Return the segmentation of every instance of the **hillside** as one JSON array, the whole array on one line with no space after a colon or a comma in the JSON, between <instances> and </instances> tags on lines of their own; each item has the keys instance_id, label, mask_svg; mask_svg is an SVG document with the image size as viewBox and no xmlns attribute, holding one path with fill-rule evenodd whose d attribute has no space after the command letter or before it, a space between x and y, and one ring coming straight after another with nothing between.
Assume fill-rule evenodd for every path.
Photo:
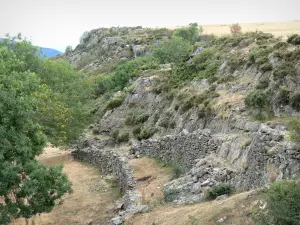
<instances>
[{"instance_id":1,"label":"hillside","mask_svg":"<svg viewBox=\"0 0 300 225\"><path fill-rule=\"evenodd\" d=\"M116 174L123 193L123 198L117 215L111 220L111 224L122 224L126 219L128 224L168 224L177 213L177 205L182 205L207 201L209 193L219 188L228 194L233 190L238 193L261 188L276 181L300 178L300 150L299 146L300 112L300 35L283 38L257 31L217 37L213 35L200 34L196 24L192 24L188 27L174 30L133 27L103 28L92 30L82 43L71 52L58 57L66 59L80 70L88 73L95 90L92 102L94 121L80 139L73 154L76 159L101 167L103 172ZM197 214L197 207L211 207L229 218L228 224L238 224L238 220L251 222L251 217L256 209L246 207L240 218L232 217L226 210L226 200L221 210L217 204L211 203L180 208L186 212L184 219L191 220L189 224L216 224L216 218L212 216L205 223ZM174 176L168 179L159 178L163 183L157 184L158 193L154 191L144 194L145 190L141 183L150 185L158 177L152 173L151 168L141 177L136 176L136 165L146 157L150 157L173 171ZM228 200L228 208L236 210L240 196L245 205L250 204L241 194ZM256 202L256 197L250 200ZM148 214L142 214L151 209ZM137 213L143 213L133 217Z\"/></svg>"}]
</instances>

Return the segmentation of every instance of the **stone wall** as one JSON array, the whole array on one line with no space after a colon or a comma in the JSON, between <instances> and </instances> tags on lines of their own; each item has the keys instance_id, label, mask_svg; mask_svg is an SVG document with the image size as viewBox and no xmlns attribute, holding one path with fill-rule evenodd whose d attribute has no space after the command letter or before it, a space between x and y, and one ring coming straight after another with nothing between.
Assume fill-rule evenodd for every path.
<instances>
[{"instance_id":1,"label":"stone wall","mask_svg":"<svg viewBox=\"0 0 300 225\"><path fill-rule=\"evenodd\" d=\"M171 162L190 170L183 176L166 184L164 189L166 193L174 203L181 204L203 201L205 190L220 183L228 183L239 190L247 190L261 187L268 183L283 179L293 179L300 178L300 148L293 142L284 140L286 133L284 126L269 126L265 124L261 124L258 128L253 129L253 132L247 132L243 131L231 133L222 133L211 135L209 130L202 130L191 133L181 133L180 135L166 136L158 140L147 140L133 146L132 152L136 157L145 156L155 157L167 162Z\"/></svg>"},{"instance_id":2,"label":"stone wall","mask_svg":"<svg viewBox=\"0 0 300 225\"><path fill-rule=\"evenodd\" d=\"M195 163L195 159L203 158L208 155L211 154L217 150L218 140L211 136L209 130L199 130L192 133L182 132L178 135L171 136L171 135L166 136L158 140L148 139L150 140L144 140L137 144L132 146L131 153L137 155L146 156L158 158L163 161L170 163L174 163L186 169L190 169Z\"/></svg>"},{"instance_id":3,"label":"stone wall","mask_svg":"<svg viewBox=\"0 0 300 225\"><path fill-rule=\"evenodd\" d=\"M82 161L101 168L102 172L108 174L114 174L118 177L119 184L123 193L121 210L116 217L111 220L110 224L116 225L119 224L123 224L124 220L129 216L139 212L147 211L147 206L141 205L138 191L135 180L133 176L133 172L131 168L128 163L128 159L125 157L121 157L113 150L104 150L103 148L107 143L92 141L86 141L82 144L78 145L77 149L73 153L73 155L76 160Z\"/></svg>"}]
</instances>

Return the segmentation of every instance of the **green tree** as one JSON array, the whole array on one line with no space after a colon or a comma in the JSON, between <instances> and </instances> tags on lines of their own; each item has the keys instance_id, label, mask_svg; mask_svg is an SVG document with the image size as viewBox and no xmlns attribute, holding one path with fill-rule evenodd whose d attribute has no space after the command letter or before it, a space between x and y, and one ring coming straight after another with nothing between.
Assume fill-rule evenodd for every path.
<instances>
[{"instance_id":1,"label":"green tree","mask_svg":"<svg viewBox=\"0 0 300 225\"><path fill-rule=\"evenodd\" d=\"M34 158L41 153L45 144L46 138L42 131L42 127L36 122L36 111L38 104L38 100L35 96L36 92L40 91L40 80L37 74L29 72L26 68L26 63L20 60L12 50L6 47L0 47L0 224L8 224L12 219L21 217L28 218L39 213L51 211L55 205L56 201L62 197L65 193L71 191L71 184L68 180L66 175L62 173L62 166L49 167L39 164Z\"/></svg>"},{"instance_id":2,"label":"green tree","mask_svg":"<svg viewBox=\"0 0 300 225\"><path fill-rule=\"evenodd\" d=\"M158 59L159 63L169 63L173 62L174 63L179 62L190 53L192 49L192 45L186 40L180 37L176 36L175 35L172 39L164 41L159 45L155 46L153 49L153 56Z\"/></svg>"},{"instance_id":3,"label":"green tree","mask_svg":"<svg viewBox=\"0 0 300 225\"><path fill-rule=\"evenodd\" d=\"M202 27L199 27L197 23L193 23L186 27L179 28L175 30L173 35L176 37L180 37L185 40L193 44L197 41L197 37L198 38L200 33L203 31Z\"/></svg>"},{"instance_id":4,"label":"green tree","mask_svg":"<svg viewBox=\"0 0 300 225\"><path fill-rule=\"evenodd\" d=\"M73 47L70 45L68 45L65 49L65 53L68 54L72 52L73 51Z\"/></svg>"},{"instance_id":5,"label":"green tree","mask_svg":"<svg viewBox=\"0 0 300 225\"><path fill-rule=\"evenodd\" d=\"M58 60L54 61L42 58L40 50L29 42L24 40L15 41L16 38L10 38L0 43L0 48L8 50L6 53L17 62L5 64L6 71L15 71L22 72L29 71L37 74L40 80L41 86L34 94L38 102L34 117L37 122L41 125L49 140L52 144L59 145L65 145L71 141L76 139L81 132L83 128L89 121L89 109L87 105L91 91L91 85L88 84L85 75L79 73L70 65L66 62ZM6 59L7 62L12 59Z\"/></svg>"}]
</instances>

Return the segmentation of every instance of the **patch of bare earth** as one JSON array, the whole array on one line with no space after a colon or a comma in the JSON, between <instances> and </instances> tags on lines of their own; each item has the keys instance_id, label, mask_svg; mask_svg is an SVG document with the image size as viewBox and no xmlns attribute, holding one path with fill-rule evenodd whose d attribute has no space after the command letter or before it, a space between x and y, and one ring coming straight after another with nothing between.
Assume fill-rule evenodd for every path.
<instances>
[{"instance_id":1,"label":"patch of bare earth","mask_svg":"<svg viewBox=\"0 0 300 225\"><path fill-rule=\"evenodd\" d=\"M245 193L237 194L228 198L228 199L217 201L216 200L197 204L181 206L171 205L162 205L146 213L138 214L126 221L125 225L154 225L152 224L159 225L216 225L218 220L224 220L221 224L232 225L251 225L251 213L256 206L258 201L260 197L259 195L254 196L250 196L248 191Z\"/></svg>"},{"instance_id":2,"label":"patch of bare earth","mask_svg":"<svg viewBox=\"0 0 300 225\"><path fill-rule=\"evenodd\" d=\"M110 176L101 176L99 169L89 165L78 162L72 160L69 152L56 149L48 148L38 159L44 163L51 164L64 163L64 172L66 173L73 184L73 194L65 194L63 204L55 207L51 213L45 213L31 219L27 224L44 225L74 225L99 224L103 225L108 224L108 220L114 215L114 201L120 197L120 189L115 184L115 178ZM26 224L25 219L20 219L11 223L15 225L21 225Z\"/></svg>"},{"instance_id":3,"label":"patch of bare earth","mask_svg":"<svg viewBox=\"0 0 300 225\"><path fill-rule=\"evenodd\" d=\"M144 157L144 158L133 159L129 161L133 168L134 174L135 179L136 179L142 204L146 204L152 207L160 203L163 199L163 185L172 179L173 173L171 169L167 167L164 167L155 160L151 158Z\"/></svg>"}]
</instances>

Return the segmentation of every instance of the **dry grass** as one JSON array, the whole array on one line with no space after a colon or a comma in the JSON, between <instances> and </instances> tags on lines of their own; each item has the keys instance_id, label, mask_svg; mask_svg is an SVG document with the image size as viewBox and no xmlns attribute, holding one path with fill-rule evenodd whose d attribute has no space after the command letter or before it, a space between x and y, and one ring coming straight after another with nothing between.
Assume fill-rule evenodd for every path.
<instances>
[{"instance_id":1,"label":"dry grass","mask_svg":"<svg viewBox=\"0 0 300 225\"><path fill-rule=\"evenodd\" d=\"M295 21L291 22L284 22L262 23L250 23L240 24L242 28L242 32L255 31L260 31L268 33L271 33L278 37L281 36L285 37L294 33L296 33L300 34L300 21ZM205 35L206 34L210 34L223 35L230 34L230 25L232 24L220 24L218 25L205 25L203 26Z\"/></svg>"},{"instance_id":2,"label":"dry grass","mask_svg":"<svg viewBox=\"0 0 300 225\"><path fill-rule=\"evenodd\" d=\"M150 225L154 224L159 225L213 225L217 224L217 220L221 218L226 218L222 224L241 225L251 225L251 212L253 207L257 205L257 201L261 196L253 196L249 197L249 193L240 193L242 194L237 194L225 200L217 201L206 202L192 205L180 206L169 205L163 206L158 207L147 213L137 215L127 221L124 225L137 225L141 224L146 225Z\"/></svg>"},{"instance_id":3,"label":"dry grass","mask_svg":"<svg viewBox=\"0 0 300 225\"><path fill-rule=\"evenodd\" d=\"M289 35L297 33L298 34L300 34L300 21L293 21L289 22L277 22L255 23L246 23L240 24L242 28L242 32L259 31L261 31L267 33L271 33L275 35L277 37L281 36L286 37ZM202 25L203 29L204 29L203 33L206 34L213 34L218 35L218 36L231 34L230 29L230 25L233 25L231 24L216 24L212 25ZM178 27L167 27L170 29L175 29Z\"/></svg>"},{"instance_id":4,"label":"dry grass","mask_svg":"<svg viewBox=\"0 0 300 225\"><path fill-rule=\"evenodd\" d=\"M101 172L97 168L71 160L68 152L62 151L55 149L48 148L40 157L42 162L52 164L64 162L64 172L66 173L73 184L74 193L65 195L63 204L55 207L52 212L47 214L46 213L35 217L29 221L29 224L42 225L69 225L74 224L81 225L85 225L93 221L93 224L108 224L107 220L115 214L113 201L118 199L120 196L120 192L119 188L114 186L114 177L101 177ZM20 219L10 224L13 225L26 225L25 219Z\"/></svg>"}]
</instances>

